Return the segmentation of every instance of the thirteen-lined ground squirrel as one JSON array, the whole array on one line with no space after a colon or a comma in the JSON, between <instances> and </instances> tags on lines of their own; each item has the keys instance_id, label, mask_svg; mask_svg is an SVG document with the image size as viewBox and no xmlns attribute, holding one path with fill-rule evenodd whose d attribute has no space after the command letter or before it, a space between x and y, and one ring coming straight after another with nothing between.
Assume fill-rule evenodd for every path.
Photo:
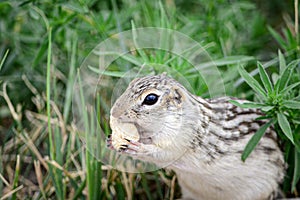
<instances>
[{"instance_id":1,"label":"thirteen-lined ground squirrel","mask_svg":"<svg viewBox=\"0 0 300 200\"><path fill-rule=\"evenodd\" d=\"M127 89L117 100L111 110L111 121L112 135L108 142L111 148L146 161L152 162L160 166L165 166L175 171L183 194L183 198L192 199L252 199L271 199L275 197L279 185L283 179L285 166L282 152L278 146L275 132L269 128L253 152L244 163L241 159L241 155L250 138L265 121L255 119L264 114L256 109L242 109L228 102L228 97L205 100L188 92L180 83L163 74L155 76L148 76L133 80ZM240 102L244 101L235 99Z\"/></svg>"}]
</instances>

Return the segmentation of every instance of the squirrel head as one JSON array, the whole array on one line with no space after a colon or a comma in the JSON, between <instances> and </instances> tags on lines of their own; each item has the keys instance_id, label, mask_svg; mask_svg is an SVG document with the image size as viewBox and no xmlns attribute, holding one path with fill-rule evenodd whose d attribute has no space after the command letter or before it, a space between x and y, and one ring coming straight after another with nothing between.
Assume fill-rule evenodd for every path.
<instances>
[{"instance_id":1,"label":"squirrel head","mask_svg":"<svg viewBox=\"0 0 300 200\"><path fill-rule=\"evenodd\" d=\"M192 119L191 114L194 111L191 108L191 101L187 101L189 92L179 83L165 74L164 72L162 75L150 76L134 79L122 95L117 99L112 108L110 122L112 129L116 128L121 129L124 134L128 136L128 139L132 139L147 144L154 144L165 149L178 148L182 145L186 145L189 138L187 131L183 130L189 126L184 126L186 119ZM173 145L178 144L179 146Z\"/></svg>"}]
</instances>

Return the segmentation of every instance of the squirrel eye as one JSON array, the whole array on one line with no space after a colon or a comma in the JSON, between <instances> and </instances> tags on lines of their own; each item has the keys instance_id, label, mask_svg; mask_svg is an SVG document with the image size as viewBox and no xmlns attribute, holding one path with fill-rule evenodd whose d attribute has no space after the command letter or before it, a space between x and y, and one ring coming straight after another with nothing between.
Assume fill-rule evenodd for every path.
<instances>
[{"instance_id":1,"label":"squirrel eye","mask_svg":"<svg viewBox=\"0 0 300 200\"><path fill-rule=\"evenodd\" d=\"M148 94L145 98L142 104L149 105L154 105L158 100L159 96L155 94L151 93L152 94Z\"/></svg>"}]
</instances>

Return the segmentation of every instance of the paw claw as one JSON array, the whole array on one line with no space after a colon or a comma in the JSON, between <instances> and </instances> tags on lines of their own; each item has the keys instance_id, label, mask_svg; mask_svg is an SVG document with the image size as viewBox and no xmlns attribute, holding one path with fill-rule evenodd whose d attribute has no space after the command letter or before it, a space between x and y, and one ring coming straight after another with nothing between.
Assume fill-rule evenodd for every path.
<instances>
[{"instance_id":1,"label":"paw claw","mask_svg":"<svg viewBox=\"0 0 300 200\"><path fill-rule=\"evenodd\" d=\"M126 141L130 143L132 141L129 139L124 138Z\"/></svg>"},{"instance_id":2,"label":"paw claw","mask_svg":"<svg viewBox=\"0 0 300 200\"><path fill-rule=\"evenodd\" d=\"M133 150L129 149L126 149L124 152L128 154L133 154L131 155L137 154L137 152Z\"/></svg>"},{"instance_id":3,"label":"paw claw","mask_svg":"<svg viewBox=\"0 0 300 200\"><path fill-rule=\"evenodd\" d=\"M136 141L130 141L130 145L131 144L135 146L141 146L141 143Z\"/></svg>"},{"instance_id":4,"label":"paw claw","mask_svg":"<svg viewBox=\"0 0 300 200\"><path fill-rule=\"evenodd\" d=\"M111 134L107 136L109 137L106 138L106 144L107 148L111 149L112 151L114 148L112 144L112 139Z\"/></svg>"},{"instance_id":5,"label":"paw claw","mask_svg":"<svg viewBox=\"0 0 300 200\"><path fill-rule=\"evenodd\" d=\"M121 146L118 151L119 152L124 152L128 149L128 145L124 144L122 145Z\"/></svg>"},{"instance_id":6,"label":"paw claw","mask_svg":"<svg viewBox=\"0 0 300 200\"><path fill-rule=\"evenodd\" d=\"M126 144L122 144L118 150L116 151L120 153L136 154L141 151L141 149L142 143L135 141L133 141L129 139L123 138L125 139L127 143ZM111 134L107 136L106 140L106 144L108 148L112 150L117 150L113 147L112 142L112 136Z\"/></svg>"},{"instance_id":7,"label":"paw claw","mask_svg":"<svg viewBox=\"0 0 300 200\"><path fill-rule=\"evenodd\" d=\"M128 150L130 150L132 152L136 153L140 151L141 143L132 141L128 144Z\"/></svg>"}]
</instances>

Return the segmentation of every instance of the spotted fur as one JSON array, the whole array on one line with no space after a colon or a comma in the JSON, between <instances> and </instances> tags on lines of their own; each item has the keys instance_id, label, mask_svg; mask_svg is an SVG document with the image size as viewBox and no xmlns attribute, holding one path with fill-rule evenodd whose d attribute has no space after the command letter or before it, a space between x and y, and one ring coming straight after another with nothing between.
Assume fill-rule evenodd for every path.
<instances>
[{"instance_id":1,"label":"spotted fur","mask_svg":"<svg viewBox=\"0 0 300 200\"><path fill-rule=\"evenodd\" d=\"M278 188L284 177L285 165L282 152L278 146L276 132L271 128L267 129L266 133L246 162L242 162L241 155L250 138L266 121L256 119L264 114L258 109L242 109L228 102L232 98L226 97L205 100L188 92L181 84L166 75L166 74L154 76L148 76L133 80L125 91L115 103L111 111L111 117L117 119L118 123L132 123L137 128L140 139L136 142L124 140L122 152L147 161L153 162L162 167L170 168L176 172L182 190L183 198L196 199L271 199L276 196ZM141 103L148 93L156 93L159 97L158 102L151 106L146 106ZM241 102L245 100L234 99Z\"/></svg>"}]
</instances>

